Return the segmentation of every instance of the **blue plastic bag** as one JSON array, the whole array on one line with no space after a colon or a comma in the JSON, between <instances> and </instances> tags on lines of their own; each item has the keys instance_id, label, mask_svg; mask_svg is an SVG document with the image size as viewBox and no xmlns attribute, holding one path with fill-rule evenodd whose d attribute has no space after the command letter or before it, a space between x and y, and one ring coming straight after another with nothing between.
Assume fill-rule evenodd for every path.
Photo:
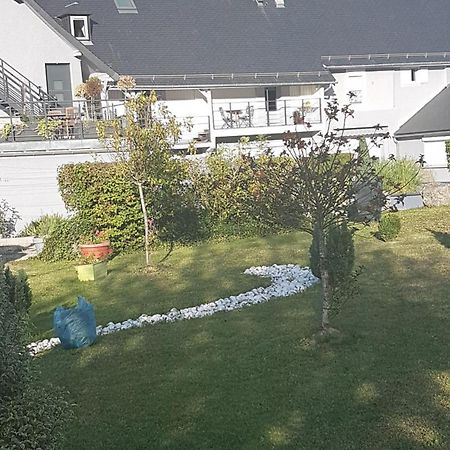
<instances>
[{"instance_id":1,"label":"blue plastic bag","mask_svg":"<svg viewBox=\"0 0 450 450\"><path fill-rule=\"evenodd\" d=\"M96 339L96 319L93 306L83 297L79 296L77 306L73 308L65 308L61 306L57 307L54 313L54 328L56 336L60 339L63 348L68 349L85 347L94 343Z\"/></svg>"}]
</instances>

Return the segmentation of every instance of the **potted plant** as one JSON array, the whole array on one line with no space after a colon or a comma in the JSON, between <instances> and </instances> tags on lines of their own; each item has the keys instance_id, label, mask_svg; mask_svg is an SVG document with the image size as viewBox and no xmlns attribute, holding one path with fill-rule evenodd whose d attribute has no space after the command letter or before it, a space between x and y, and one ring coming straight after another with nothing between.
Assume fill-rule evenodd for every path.
<instances>
[{"instance_id":1,"label":"potted plant","mask_svg":"<svg viewBox=\"0 0 450 450\"><path fill-rule=\"evenodd\" d=\"M79 245L79 249L82 257L87 258L95 258L98 260L104 260L108 258L112 253L111 245L108 239L108 233L104 231L99 231L97 230L89 235L85 235L81 237Z\"/></svg>"},{"instance_id":2,"label":"potted plant","mask_svg":"<svg viewBox=\"0 0 450 450\"><path fill-rule=\"evenodd\" d=\"M79 265L76 266L79 281L95 281L99 279L103 278L107 276L107 259L99 259L95 257L89 256L91 257L82 257Z\"/></svg>"}]
</instances>

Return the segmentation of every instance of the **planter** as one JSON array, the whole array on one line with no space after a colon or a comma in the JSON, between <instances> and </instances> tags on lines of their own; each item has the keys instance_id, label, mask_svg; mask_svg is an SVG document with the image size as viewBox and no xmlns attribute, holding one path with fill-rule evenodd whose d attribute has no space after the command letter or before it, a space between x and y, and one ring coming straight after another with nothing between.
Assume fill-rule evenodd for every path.
<instances>
[{"instance_id":1,"label":"planter","mask_svg":"<svg viewBox=\"0 0 450 450\"><path fill-rule=\"evenodd\" d=\"M40 254L43 251L44 247L44 240L43 238L35 237L33 240L33 241L35 248L36 254Z\"/></svg>"},{"instance_id":2,"label":"planter","mask_svg":"<svg viewBox=\"0 0 450 450\"><path fill-rule=\"evenodd\" d=\"M420 208L424 206L423 198L421 194L417 193L411 193L404 196L403 202L397 203L397 196L387 196L387 206L389 207L395 205L396 209L401 210L407 210L411 209Z\"/></svg>"},{"instance_id":3,"label":"planter","mask_svg":"<svg viewBox=\"0 0 450 450\"><path fill-rule=\"evenodd\" d=\"M94 281L103 278L107 276L107 261L102 261L91 264L79 265L76 268L78 275L78 279L81 281Z\"/></svg>"},{"instance_id":4,"label":"planter","mask_svg":"<svg viewBox=\"0 0 450 450\"><path fill-rule=\"evenodd\" d=\"M112 249L109 241L105 241L98 244L80 244L79 247L82 257L95 259L100 260L106 259L110 255L112 254Z\"/></svg>"}]
</instances>

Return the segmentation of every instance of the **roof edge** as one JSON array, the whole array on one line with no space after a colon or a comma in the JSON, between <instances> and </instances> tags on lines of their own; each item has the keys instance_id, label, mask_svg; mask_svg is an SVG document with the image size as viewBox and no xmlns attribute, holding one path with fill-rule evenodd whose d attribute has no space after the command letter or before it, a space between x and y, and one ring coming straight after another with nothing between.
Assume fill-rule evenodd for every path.
<instances>
[{"instance_id":1,"label":"roof edge","mask_svg":"<svg viewBox=\"0 0 450 450\"><path fill-rule=\"evenodd\" d=\"M24 0L22 1L58 35L76 48L85 57L99 69L105 72L115 80L119 79L119 74L88 49L73 36L58 24L51 15L47 13L44 9L33 0Z\"/></svg>"},{"instance_id":2,"label":"roof edge","mask_svg":"<svg viewBox=\"0 0 450 450\"><path fill-rule=\"evenodd\" d=\"M424 105L414 114L406 121L402 124L394 134L394 137L409 136L414 136L418 135L423 136L427 134L431 134L440 132L439 130L431 132L424 131L410 132L402 132L401 130L411 121L418 115L420 114L423 109L424 109L446 90L450 88L450 84L446 86L443 89Z\"/></svg>"}]
</instances>

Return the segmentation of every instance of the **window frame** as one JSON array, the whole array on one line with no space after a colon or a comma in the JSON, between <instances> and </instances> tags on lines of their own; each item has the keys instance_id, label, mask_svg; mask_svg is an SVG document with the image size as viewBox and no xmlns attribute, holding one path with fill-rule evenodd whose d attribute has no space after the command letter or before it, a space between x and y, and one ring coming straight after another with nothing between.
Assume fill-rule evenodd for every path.
<instances>
[{"instance_id":1,"label":"window frame","mask_svg":"<svg viewBox=\"0 0 450 450\"><path fill-rule=\"evenodd\" d=\"M70 16L70 29L72 36L74 36L77 40L82 41L90 41L90 24L89 17L85 15L79 15L77 16ZM86 36L84 37L77 37L75 34L75 26L74 22L77 21L82 21L84 22L84 26L86 30Z\"/></svg>"},{"instance_id":2,"label":"window frame","mask_svg":"<svg viewBox=\"0 0 450 450\"><path fill-rule=\"evenodd\" d=\"M118 4L118 0L114 0L115 5L119 13L137 13L137 8L135 4L134 0L126 0L128 1L130 5L128 6L121 6Z\"/></svg>"}]
</instances>

